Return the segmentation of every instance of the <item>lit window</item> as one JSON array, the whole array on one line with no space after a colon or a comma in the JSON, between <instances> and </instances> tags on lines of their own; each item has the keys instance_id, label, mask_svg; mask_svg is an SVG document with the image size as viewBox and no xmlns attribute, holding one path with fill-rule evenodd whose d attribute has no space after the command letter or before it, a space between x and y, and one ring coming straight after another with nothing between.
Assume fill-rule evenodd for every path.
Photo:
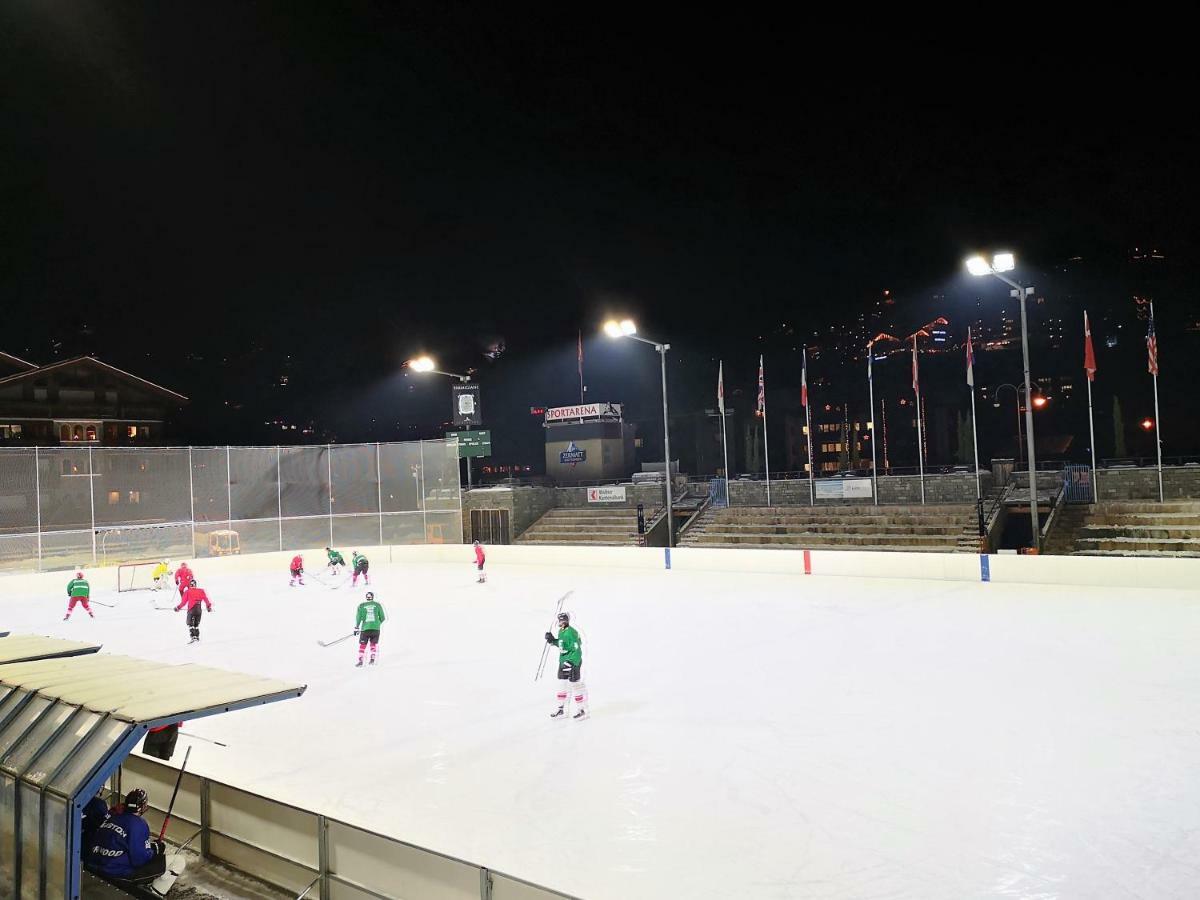
<instances>
[{"instance_id":1,"label":"lit window","mask_svg":"<svg viewBox=\"0 0 1200 900\"><path fill-rule=\"evenodd\" d=\"M137 434L137 427L131 425L126 427L126 438L136 438Z\"/></svg>"},{"instance_id":2,"label":"lit window","mask_svg":"<svg viewBox=\"0 0 1200 900\"><path fill-rule=\"evenodd\" d=\"M128 491L128 502L131 504L140 504L140 491Z\"/></svg>"},{"instance_id":3,"label":"lit window","mask_svg":"<svg viewBox=\"0 0 1200 900\"><path fill-rule=\"evenodd\" d=\"M108 506L117 505L119 502L120 495L119 491L108 491Z\"/></svg>"},{"instance_id":4,"label":"lit window","mask_svg":"<svg viewBox=\"0 0 1200 900\"><path fill-rule=\"evenodd\" d=\"M94 425L88 425L86 429L86 441L95 441L97 433Z\"/></svg>"},{"instance_id":5,"label":"lit window","mask_svg":"<svg viewBox=\"0 0 1200 900\"><path fill-rule=\"evenodd\" d=\"M73 429L72 440L79 441L83 439L83 429L81 425L75 425Z\"/></svg>"}]
</instances>

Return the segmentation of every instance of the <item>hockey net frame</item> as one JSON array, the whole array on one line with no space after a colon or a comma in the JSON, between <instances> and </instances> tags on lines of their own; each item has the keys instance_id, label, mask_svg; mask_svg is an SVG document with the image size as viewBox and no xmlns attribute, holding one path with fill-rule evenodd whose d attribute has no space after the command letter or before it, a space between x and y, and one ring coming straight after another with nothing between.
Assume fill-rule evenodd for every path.
<instances>
[{"instance_id":1,"label":"hockey net frame","mask_svg":"<svg viewBox=\"0 0 1200 900\"><path fill-rule=\"evenodd\" d=\"M154 559L152 560L139 560L122 563L117 566L117 589L118 593L140 590L154 590L154 584L151 571L161 563L163 559ZM148 567L142 584L134 584L138 579L136 570L140 567ZM169 569L166 577L171 579L173 572ZM173 582L168 582L167 587L173 587ZM127 570L131 570L128 574L128 580L126 580Z\"/></svg>"}]
</instances>

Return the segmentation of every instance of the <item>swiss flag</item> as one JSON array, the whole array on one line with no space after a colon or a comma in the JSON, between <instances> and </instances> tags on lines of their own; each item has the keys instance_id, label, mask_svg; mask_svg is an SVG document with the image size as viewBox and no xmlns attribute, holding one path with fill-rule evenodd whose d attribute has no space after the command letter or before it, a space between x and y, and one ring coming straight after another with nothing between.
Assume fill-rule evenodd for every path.
<instances>
[{"instance_id":1,"label":"swiss flag","mask_svg":"<svg viewBox=\"0 0 1200 900\"><path fill-rule=\"evenodd\" d=\"M1085 310L1084 315L1085 349L1084 347L1084 367L1089 381L1094 381L1094 377L1097 369L1092 338L1088 316Z\"/></svg>"}]
</instances>

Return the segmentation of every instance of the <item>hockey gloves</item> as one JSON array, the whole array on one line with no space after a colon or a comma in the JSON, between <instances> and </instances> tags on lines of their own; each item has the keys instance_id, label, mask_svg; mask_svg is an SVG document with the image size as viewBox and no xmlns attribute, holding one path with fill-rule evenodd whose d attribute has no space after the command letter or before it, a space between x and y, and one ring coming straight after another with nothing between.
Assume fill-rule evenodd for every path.
<instances>
[{"instance_id":1,"label":"hockey gloves","mask_svg":"<svg viewBox=\"0 0 1200 900\"><path fill-rule=\"evenodd\" d=\"M557 640L548 630L545 635L546 642L551 645L557 645Z\"/></svg>"}]
</instances>

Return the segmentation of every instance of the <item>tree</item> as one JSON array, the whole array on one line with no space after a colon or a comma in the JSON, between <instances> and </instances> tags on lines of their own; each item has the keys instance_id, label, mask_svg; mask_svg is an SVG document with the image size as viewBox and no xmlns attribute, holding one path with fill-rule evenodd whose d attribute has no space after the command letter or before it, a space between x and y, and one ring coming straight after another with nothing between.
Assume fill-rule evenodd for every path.
<instances>
[{"instance_id":1,"label":"tree","mask_svg":"<svg viewBox=\"0 0 1200 900\"><path fill-rule=\"evenodd\" d=\"M850 468L856 470L860 468L861 462L861 453L859 441L860 434L856 429L850 432Z\"/></svg>"},{"instance_id":2,"label":"tree","mask_svg":"<svg viewBox=\"0 0 1200 900\"><path fill-rule=\"evenodd\" d=\"M1114 453L1115 457L1123 457L1127 455L1125 435L1125 429L1120 401L1118 396L1114 395L1113 400Z\"/></svg>"}]
</instances>

